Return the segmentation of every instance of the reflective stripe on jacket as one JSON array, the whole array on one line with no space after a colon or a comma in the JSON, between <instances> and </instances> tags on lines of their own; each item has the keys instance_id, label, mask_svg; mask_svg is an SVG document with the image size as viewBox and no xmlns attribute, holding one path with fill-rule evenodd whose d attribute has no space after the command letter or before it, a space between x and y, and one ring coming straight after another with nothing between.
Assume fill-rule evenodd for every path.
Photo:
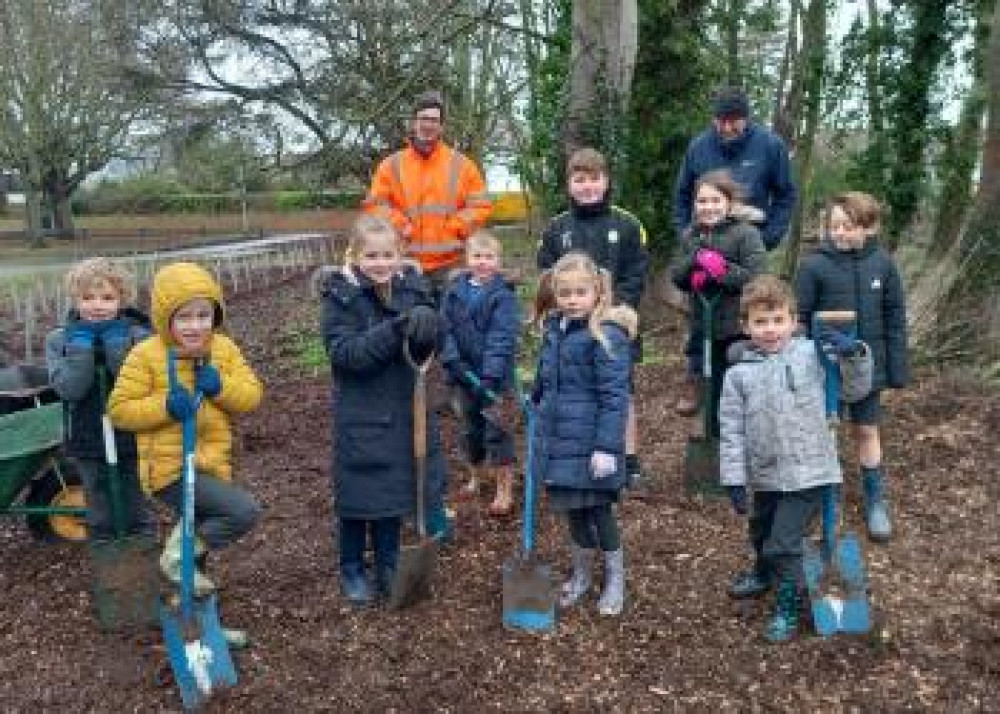
<instances>
[{"instance_id":1,"label":"reflective stripe on jacket","mask_svg":"<svg viewBox=\"0 0 1000 714\"><path fill-rule=\"evenodd\" d=\"M456 264L467 237L486 222L493 209L480 171L470 159L439 141L431 154L425 158L410 146L396 152L381 162L374 175L369 193L362 204L364 211L387 218L403 234L410 228L408 252L419 261L425 272Z\"/></svg>"}]
</instances>

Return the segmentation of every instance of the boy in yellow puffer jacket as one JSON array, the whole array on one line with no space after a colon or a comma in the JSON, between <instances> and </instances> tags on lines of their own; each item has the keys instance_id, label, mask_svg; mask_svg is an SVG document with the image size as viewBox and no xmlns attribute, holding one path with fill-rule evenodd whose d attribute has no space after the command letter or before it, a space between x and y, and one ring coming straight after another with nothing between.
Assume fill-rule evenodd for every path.
<instances>
[{"instance_id":1,"label":"boy in yellow puffer jacket","mask_svg":"<svg viewBox=\"0 0 1000 714\"><path fill-rule=\"evenodd\" d=\"M202 596L216 588L203 572L206 552L228 546L251 529L259 517L260 507L251 494L232 483L232 435L229 415L253 411L262 399L263 386L234 342L220 331L224 314L222 289L209 272L194 263L170 263L155 274L152 288L151 311L155 333L129 351L108 401L108 414L116 427L135 432L139 458L139 479L145 491L156 496L180 515L182 508L182 421L197 416L195 512L196 556L195 593ZM159 564L165 576L176 583L180 578L180 523L170 533ZM227 629L227 638L233 646L246 645L246 633ZM169 361L174 358L177 384L171 385ZM199 407L194 394L204 396Z\"/></svg>"}]
</instances>

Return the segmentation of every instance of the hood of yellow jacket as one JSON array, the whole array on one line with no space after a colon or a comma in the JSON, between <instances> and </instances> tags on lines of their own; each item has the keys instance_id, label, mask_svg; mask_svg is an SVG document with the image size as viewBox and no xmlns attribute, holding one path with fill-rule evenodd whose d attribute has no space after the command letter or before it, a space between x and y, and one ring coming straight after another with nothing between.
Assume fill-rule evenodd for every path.
<instances>
[{"instance_id":1,"label":"hood of yellow jacket","mask_svg":"<svg viewBox=\"0 0 1000 714\"><path fill-rule=\"evenodd\" d=\"M162 267L154 276L151 294L151 305L152 319L155 329L167 343L173 344L170 328L170 320L176 310L186 303L194 299L203 298L211 300L215 306L214 328L220 327L224 317L224 304L221 286L207 270L194 263L178 262Z\"/></svg>"}]
</instances>

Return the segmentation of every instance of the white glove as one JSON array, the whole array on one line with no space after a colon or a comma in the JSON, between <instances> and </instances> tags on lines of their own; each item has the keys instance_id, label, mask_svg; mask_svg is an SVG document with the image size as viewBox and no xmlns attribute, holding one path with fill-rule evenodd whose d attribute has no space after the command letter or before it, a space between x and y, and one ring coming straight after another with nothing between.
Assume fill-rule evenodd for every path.
<instances>
[{"instance_id":1,"label":"white glove","mask_svg":"<svg viewBox=\"0 0 1000 714\"><path fill-rule=\"evenodd\" d=\"M590 466L593 478L598 479L606 478L615 474L617 470L617 458L612 454L600 451L596 451L592 454Z\"/></svg>"}]
</instances>

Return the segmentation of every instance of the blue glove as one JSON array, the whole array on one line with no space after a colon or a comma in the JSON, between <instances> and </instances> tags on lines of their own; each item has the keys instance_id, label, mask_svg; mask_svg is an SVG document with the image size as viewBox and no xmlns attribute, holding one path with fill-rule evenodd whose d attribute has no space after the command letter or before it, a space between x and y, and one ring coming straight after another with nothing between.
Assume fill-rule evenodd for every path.
<instances>
[{"instance_id":1,"label":"blue glove","mask_svg":"<svg viewBox=\"0 0 1000 714\"><path fill-rule=\"evenodd\" d=\"M68 325L65 329L66 345L83 348L93 348L97 332L96 325L99 323L82 321L78 321Z\"/></svg>"},{"instance_id":2,"label":"blue glove","mask_svg":"<svg viewBox=\"0 0 1000 714\"><path fill-rule=\"evenodd\" d=\"M195 379L195 389L210 398L216 397L221 392L222 386L220 373L216 367L208 363L197 365Z\"/></svg>"},{"instance_id":3,"label":"blue glove","mask_svg":"<svg viewBox=\"0 0 1000 714\"><path fill-rule=\"evenodd\" d=\"M107 346L120 346L128 344L130 337L130 325L128 321L124 319L115 319L93 323L97 337Z\"/></svg>"},{"instance_id":4,"label":"blue glove","mask_svg":"<svg viewBox=\"0 0 1000 714\"><path fill-rule=\"evenodd\" d=\"M824 326L819 330L818 341L821 347L826 353L841 356L849 356L856 353L859 349L861 343L856 339L834 328L828 326Z\"/></svg>"},{"instance_id":5,"label":"blue glove","mask_svg":"<svg viewBox=\"0 0 1000 714\"><path fill-rule=\"evenodd\" d=\"M464 373L471 370L468 364L461 360L452 360L442 364L451 383L457 385L469 385Z\"/></svg>"},{"instance_id":6,"label":"blue glove","mask_svg":"<svg viewBox=\"0 0 1000 714\"><path fill-rule=\"evenodd\" d=\"M166 400L166 408L169 415L176 421L183 422L193 417L197 411L197 406L194 398L191 392L186 388L177 384L169 390Z\"/></svg>"},{"instance_id":7,"label":"blue glove","mask_svg":"<svg viewBox=\"0 0 1000 714\"><path fill-rule=\"evenodd\" d=\"M748 496L746 486L739 486L732 486L728 487L729 496L733 510L739 515L746 515L748 508Z\"/></svg>"}]
</instances>

